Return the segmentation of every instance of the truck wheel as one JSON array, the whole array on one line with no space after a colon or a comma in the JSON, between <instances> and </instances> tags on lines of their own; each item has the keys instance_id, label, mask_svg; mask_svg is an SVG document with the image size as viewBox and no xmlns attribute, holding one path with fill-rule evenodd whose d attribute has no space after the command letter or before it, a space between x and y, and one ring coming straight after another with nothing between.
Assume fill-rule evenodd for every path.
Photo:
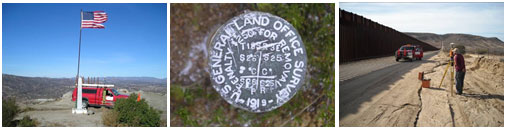
<instances>
[{"instance_id":1,"label":"truck wheel","mask_svg":"<svg viewBox=\"0 0 506 130\"><path fill-rule=\"evenodd\" d=\"M87 100L83 100L82 103L82 108L86 108L87 110L88 106L88 101Z\"/></svg>"},{"instance_id":2,"label":"truck wheel","mask_svg":"<svg viewBox=\"0 0 506 130\"><path fill-rule=\"evenodd\" d=\"M396 58L396 62L400 61L399 60L399 58Z\"/></svg>"},{"instance_id":3,"label":"truck wheel","mask_svg":"<svg viewBox=\"0 0 506 130\"><path fill-rule=\"evenodd\" d=\"M409 59L410 62L414 61L412 60L414 59Z\"/></svg>"}]
</instances>

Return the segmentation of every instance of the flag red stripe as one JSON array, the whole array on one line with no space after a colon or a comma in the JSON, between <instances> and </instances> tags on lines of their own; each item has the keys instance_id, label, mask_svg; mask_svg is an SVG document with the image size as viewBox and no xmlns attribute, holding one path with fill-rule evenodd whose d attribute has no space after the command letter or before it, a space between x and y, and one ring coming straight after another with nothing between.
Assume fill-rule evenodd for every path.
<instances>
[{"instance_id":1,"label":"flag red stripe","mask_svg":"<svg viewBox=\"0 0 506 130\"><path fill-rule=\"evenodd\" d=\"M81 23L81 28L87 28L102 29L106 27L102 24L108 20L107 14L103 11L93 11L93 20L82 20Z\"/></svg>"}]
</instances>

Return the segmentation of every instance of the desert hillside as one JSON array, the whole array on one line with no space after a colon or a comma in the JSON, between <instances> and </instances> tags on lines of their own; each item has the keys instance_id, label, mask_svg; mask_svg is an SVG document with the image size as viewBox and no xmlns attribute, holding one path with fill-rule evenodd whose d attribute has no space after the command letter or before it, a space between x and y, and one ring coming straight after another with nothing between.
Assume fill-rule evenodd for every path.
<instances>
[{"instance_id":1,"label":"desert hillside","mask_svg":"<svg viewBox=\"0 0 506 130\"><path fill-rule=\"evenodd\" d=\"M61 97L65 93L73 90L75 82L75 78L58 78L36 77L29 77L19 76L7 74L3 74L2 81L2 96L4 99L8 97L15 97L19 100L36 99L52 99ZM114 84L116 89L125 89L131 91L146 91L151 92L162 93L166 94L166 79L161 79L149 77L105 77L105 84ZM100 77L102 83L104 78Z\"/></svg>"},{"instance_id":2,"label":"desert hillside","mask_svg":"<svg viewBox=\"0 0 506 130\"><path fill-rule=\"evenodd\" d=\"M441 41L445 47L448 47L451 42L452 44L452 42L456 44L463 45L466 47L466 51L474 53L480 50L487 50L487 49L492 53L501 54L505 51L503 51L504 47L504 42L499 39L495 37L484 37L475 35L465 34L446 34L442 35L431 33L421 33L405 32L405 34L409 35L415 38L432 45L438 48L441 48Z\"/></svg>"}]
</instances>

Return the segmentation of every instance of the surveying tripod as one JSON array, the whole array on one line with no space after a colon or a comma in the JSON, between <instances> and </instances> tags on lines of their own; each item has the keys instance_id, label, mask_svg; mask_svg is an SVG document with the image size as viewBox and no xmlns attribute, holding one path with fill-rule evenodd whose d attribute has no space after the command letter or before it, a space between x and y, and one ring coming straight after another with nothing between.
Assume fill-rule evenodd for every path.
<instances>
[{"instance_id":1,"label":"surveying tripod","mask_svg":"<svg viewBox=\"0 0 506 130\"><path fill-rule=\"evenodd\" d=\"M440 83L439 88L440 88L446 75L448 70L450 67L450 65L452 69L450 70L450 74L451 84L449 88L451 89L451 96L455 95L454 94L453 90L454 80L454 71L455 71L453 63L455 62L453 60L449 60L448 64L447 65L444 73Z\"/></svg>"}]
</instances>

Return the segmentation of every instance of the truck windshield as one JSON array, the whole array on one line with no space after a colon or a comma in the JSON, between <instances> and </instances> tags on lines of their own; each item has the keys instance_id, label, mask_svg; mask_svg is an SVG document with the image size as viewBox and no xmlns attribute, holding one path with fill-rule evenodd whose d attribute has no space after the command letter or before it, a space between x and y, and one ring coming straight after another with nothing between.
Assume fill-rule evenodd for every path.
<instances>
[{"instance_id":1,"label":"truck windshield","mask_svg":"<svg viewBox=\"0 0 506 130\"><path fill-rule=\"evenodd\" d=\"M403 49L409 50L413 50L415 48L413 47L402 47L398 50L405 50Z\"/></svg>"},{"instance_id":2,"label":"truck windshield","mask_svg":"<svg viewBox=\"0 0 506 130\"><path fill-rule=\"evenodd\" d=\"M120 95L120 94L117 90L113 89L111 89L115 96L116 95Z\"/></svg>"}]
</instances>

